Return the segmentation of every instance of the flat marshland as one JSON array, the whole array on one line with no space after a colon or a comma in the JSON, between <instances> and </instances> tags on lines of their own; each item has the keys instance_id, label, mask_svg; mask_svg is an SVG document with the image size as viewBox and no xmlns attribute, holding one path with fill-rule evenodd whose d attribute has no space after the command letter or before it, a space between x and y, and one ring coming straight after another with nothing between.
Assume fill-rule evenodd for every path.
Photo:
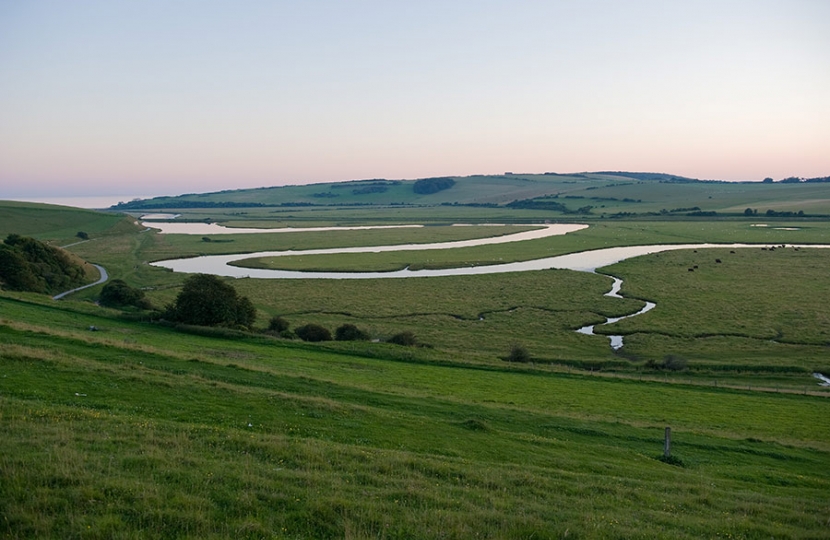
<instances>
[{"instance_id":1,"label":"flat marshland","mask_svg":"<svg viewBox=\"0 0 830 540\"><path fill-rule=\"evenodd\" d=\"M229 280L258 310L257 332L172 327L94 305L100 286L59 302L31 293L0 292L0 530L6 538L134 538L822 538L830 532L830 399L811 373L829 373L830 249L716 249L662 253L627 260L601 271L623 278L623 300L604 296L612 281L607 276L561 270L460 277L371 280ZM29 233L65 246L89 223L91 240L68 248L146 292L157 307L174 300L186 276L149 266L146 261L205 253L441 241L495 234L482 228L431 227L372 232L371 238L347 232L223 236L224 242L144 232L128 220L90 213L59 227ZM299 268L376 269L400 264L449 265L530 259L611 245L692 242L827 243L826 221L777 221L770 227L751 227L760 220L690 221L590 221L591 227L562 237L457 250L316 257L290 263ZM404 347L382 342L306 343L259 333L276 314L297 325L353 323L381 341L400 331L413 331L422 347ZM625 336L624 348L613 352L605 336L578 335L574 329L639 310L646 299L658 304L654 311L595 330ZM517 343L528 350L529 363L502 360ZM672 426L672 459L662 460L664 427ZM27 234L25 212L0 230Z\"/></svg>"}]
</instances>

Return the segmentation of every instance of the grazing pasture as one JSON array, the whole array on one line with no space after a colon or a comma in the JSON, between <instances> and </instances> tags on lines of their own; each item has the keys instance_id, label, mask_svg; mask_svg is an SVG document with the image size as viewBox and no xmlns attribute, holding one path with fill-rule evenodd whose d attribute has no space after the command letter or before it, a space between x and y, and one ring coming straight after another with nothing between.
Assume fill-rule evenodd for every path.
<instances>
[{"instance_id":1,"label":"grazing pasture","mask_svg":"<svg viewBox=\"0 0 830 540\"><path fill-rule=\"evenodd\" d=\"M383 354L390 346L377 346L373 357L260 337L210 338L76 310L72 304L46 305L29 298L3 296L0 361L2 485L4 535L114 537L151 536L319 538L356 537L480 537L637 536L688 538L703 536L811 536L827 527L820 509L830 505L828 402L825 398L607 378L503 365L499 370L452 362L420 362ZM660 462L663 425L673 425L675 465Z\"/></svg>"}]
</instances>

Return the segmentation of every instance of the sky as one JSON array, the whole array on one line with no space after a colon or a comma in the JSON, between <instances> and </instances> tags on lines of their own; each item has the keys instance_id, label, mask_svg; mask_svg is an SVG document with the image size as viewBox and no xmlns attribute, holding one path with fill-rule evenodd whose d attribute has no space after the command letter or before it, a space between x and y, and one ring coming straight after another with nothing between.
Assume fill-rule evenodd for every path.
<instances>
[{"instance_id":1,"label":"sky","mask_svg":"<svg viewBox=\"0 0 830 540\"><path fill-rule=\"evenodd\" d=\"M495 0L187 1L0 0L0 198L138 194L146 196L369 178L413 178L453 175L614 170L664 172L704 179L742 180L830 175L830 2L823 0L637 0L509 1Z\"/></svg>"}]
</instances>

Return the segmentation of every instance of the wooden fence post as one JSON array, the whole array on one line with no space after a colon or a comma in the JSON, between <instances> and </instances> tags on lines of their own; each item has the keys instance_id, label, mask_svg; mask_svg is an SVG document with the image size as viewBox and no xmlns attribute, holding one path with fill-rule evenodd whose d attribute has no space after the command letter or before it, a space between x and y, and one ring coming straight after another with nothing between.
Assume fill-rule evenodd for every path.
<instances>
[{"instance_id":1,"label":"wooden fence post","mask_svg":"<svg viewBox=\"0 0 830 540\"><path fill-rule=\"evenodd\" d=\"M665 428L664 451L664 457L669 458L671 454L671 430L670 426Z\"/></svg>"}]
</instances>

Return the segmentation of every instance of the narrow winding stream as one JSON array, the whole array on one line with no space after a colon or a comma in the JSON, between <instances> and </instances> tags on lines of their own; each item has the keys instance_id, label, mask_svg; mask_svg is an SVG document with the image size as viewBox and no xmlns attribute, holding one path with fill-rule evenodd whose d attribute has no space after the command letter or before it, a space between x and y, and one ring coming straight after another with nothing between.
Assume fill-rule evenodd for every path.
<instances>
[{"instance_id":1,"label":"narrow winding stream","mask_svg":"<svg viewBox=\"0 0 830 540\"><path fill-rule=\"evenodd\" d=\"M619 317L607 317L605 322L593 325L584 326L576 330L576 332L587 335L596 335L594 331L595 327L614 323L624 319L641 315L656 307L657 304L647 301L645 305L641 310L631 314ZM625 298L619 292L623 283L621 279L613 276L608 276L614 280L610 291L603 296L617 298ZM623 346L623 335L608 335L611 347L616 350Z\"/></svg>"}]
</instances>

